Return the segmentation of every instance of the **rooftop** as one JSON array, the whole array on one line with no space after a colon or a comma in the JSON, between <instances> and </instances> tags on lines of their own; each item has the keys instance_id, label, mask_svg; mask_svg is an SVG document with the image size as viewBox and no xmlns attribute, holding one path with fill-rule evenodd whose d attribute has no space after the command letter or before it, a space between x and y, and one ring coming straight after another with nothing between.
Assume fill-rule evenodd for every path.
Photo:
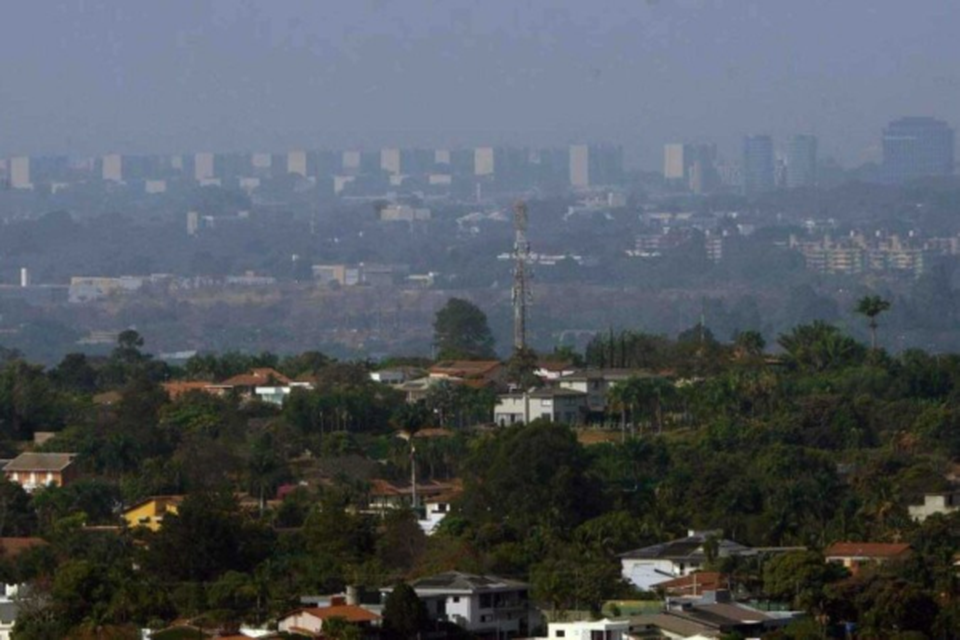
<instances>
[{"instance_id":1,"label":"rooftop","mask_svg":"<svg viewBox=\"0 0 960 640\"><path fill-rule=\"evenodd\" d=\"M858 542L839 542L831 545L823 551L826 558L837 557L885 558L897 557L910 551L910 545L905 543L880 543Z\"/></svg>"},{"instance_id":2,"label":"rooftop","mask_svg":"<svg viewBox=\"0 0 960 640\"><path fill-rule=\"evenodd\" d=\"M0 557L9 558L13 558L20 554L33 548L48 545L46 541L37 537L2 537L0 540Z\"/></svg>"},{"instance_id":3,"label":"rooftop","mask_svg":"<svg viewBox=\"0 0 960 640\"><path fill-rule=\"evenodd\" d=\"M451 571L419 579L410 584L417 591L456 592L472 592L525 589L530 586L523 582L487 575L487 576Z\"/></svg>"},{"instance_id":4,"label":"rooftop","mask_svg":"<svg viewBox=\"0 0 960 640\"><path fill-rule=\"evenodd\" d=\"M291 383L291 379L272 368L255 368L245 373L234 376L224 381L220 384L227 386L237 386L244 387L263 386L267 384L275 384L288 385Z\"/></svg>"},{"instance_id":5,"label":"rooftop","mask_svg":"<svg viewBox=\"0 0 960 640\"><path fill-rule=\"evenodd\" d=\"M7 464L3 471L9 472L52 471L61 471L68 467L73 461L77 454L73 453L43 453L29 452L21 454Z\"/></svg>"},{"instance_id":6,"label":"rooftop","mask_svg":"<svg viewBox=\"0 0 960 640\"><path fill-rule=\"evenodd\" d=\"M429 371L430 375L448 376L461 378L480 377L491 373L502 366L500 362L495 360L483 360L473 361L464 360L460 361L442 361L435 364Z\"/></svg>"},{"instance_id":7,"label":"rooftop","mask_svg":"<svg viewBox=\"0 0 960 640\"><path fill-rule=\"evenodd\" d=\"M748 555L754 553L751 548L730 540L720 538L717 532L695 532L687 537L638 549L621 554L622 559L664 559L676 561L702 561L706 559L706 554L703 548L708 539L715 536L718 546L718 557Z\"/></svg>"},{"instance_id":8,"label":"rooftop","mask_svg":"<svg viewBox=\"0 0 960 640\"><path fill-rule=\"evenodd\" d=\"M351 623L373 622L379 620L380 616L360 606L344 604L321 607L316 607L300 609L290 613L288 616L297 613L305 613L320 619L324 620L332 618L339 618Z\"/></svg>"}]
</instances>

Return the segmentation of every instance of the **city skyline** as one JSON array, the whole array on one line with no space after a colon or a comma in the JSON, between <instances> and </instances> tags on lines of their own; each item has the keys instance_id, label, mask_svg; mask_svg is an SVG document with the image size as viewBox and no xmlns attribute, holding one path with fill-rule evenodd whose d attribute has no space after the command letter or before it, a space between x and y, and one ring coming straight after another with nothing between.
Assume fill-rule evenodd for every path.
<instances>
[{"instance_id":1,"label":"city skyline","mask_svg":"<svg viewBox=\"0 0 960 640\"><path fill-rule=\"evenodd\" d=\"M725 155L734 156L742 136L759 130L781 139L800 130L821 139L820 155L852 166L881 156L875 132L893 118L918 112L954 122L960 111L960 78L950 62L960 53L950 26L960 19L960 6L943 0L916 5L858 0L841 4L819 0L805 3L680 0L641 3L611 0L602 9L570 1L539 5L455 1L441 5L423 0L396 5L380 2L338 3L169 2L138 6L103 0L96 2L65 1L18 8L17 19L0 24L0 55L15 62L0 73L0 156L56 154L70 149L80 155L168 153L201 148L229 151L354 145L380 147L423 145L442 148L517 143L530 146L566 145L589 139L623 143L628 166L657 169L663 144L682 138L712 138Z\"/></svg>"}]
</instances>

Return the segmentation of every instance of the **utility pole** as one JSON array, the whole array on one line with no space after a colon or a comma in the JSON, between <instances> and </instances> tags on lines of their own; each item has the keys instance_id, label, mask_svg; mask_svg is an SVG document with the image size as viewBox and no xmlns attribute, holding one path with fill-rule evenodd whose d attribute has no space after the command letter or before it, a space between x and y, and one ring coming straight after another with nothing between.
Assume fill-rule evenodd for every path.
<instances>
[{"instance_id":1,"label":"utility pole","mask_svg":"<svg viewBox=\"0 0 960 640\"><path fill-rule=\"evenodd\" d=\"M530 275L528 265L530 254L530 246L526 236L528 219L526 202L519 200L514 207L514 217L515 239L513 255L515 260L512 299L514 315L514 352L519 353L526 349L526 335L527 307L531 300L531 294L529 286L529 279Z\"/></svg>"}]
</instances>

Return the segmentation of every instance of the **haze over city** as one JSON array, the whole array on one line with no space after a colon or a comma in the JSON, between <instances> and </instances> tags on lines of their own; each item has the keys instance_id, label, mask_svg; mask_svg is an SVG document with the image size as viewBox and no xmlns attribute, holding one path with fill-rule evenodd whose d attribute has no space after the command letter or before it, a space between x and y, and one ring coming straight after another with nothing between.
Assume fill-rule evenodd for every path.
<instances>
[{"instance_id":1,"label":"haze over city","mask_svg":"<svg viewBox=\"0 0 960 640\"><path fill-rule=\"evenodd\" d=\"M761 131L780 137L799 132L817 134L823 156L834 156L848 165L879 159L879 128L895 117L922 113L953 121L960 112L960 45L953 28L960 20L960 6L950 0L928 0L921 3L886 0L659 0L523 2L410 1L306 2L195 2L180 0L137 3L79 1L22 3L0 21L0 155L77 154L278 150L307 147L419 145L444 147L510 143L560 145L587 139L623 143L630 167L658 169L662 144L680 139L709 139L718 142L722 153L737 154L740 136Z\"/></svg>"},{"instance_id":2,"label":"haze over city","mask_svg":"<svg viewBox=\"0 0 960 640\"><path fill-rule=\"evenodd\" d=\"M960 184L955 148L960 112L960 0L35 0L0 7L0 640L954 640L960 637Z\"/></svg>"}]
</instances>

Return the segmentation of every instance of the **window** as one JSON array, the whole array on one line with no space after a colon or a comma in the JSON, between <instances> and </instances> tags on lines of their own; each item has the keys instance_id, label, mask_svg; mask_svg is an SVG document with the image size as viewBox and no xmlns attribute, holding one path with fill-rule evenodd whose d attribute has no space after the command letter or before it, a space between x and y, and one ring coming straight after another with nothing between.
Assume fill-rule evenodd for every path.
<instances>
[{"instance_id":1,"label":"window","mask_svg":"<svg viewBox=\"0 0 960 640\"><path fill-rule=\"evenodd\" d=\"M555 634L555 637L560 638L564 638L565 636L565 630L557 630Z\"/></svg>"},{"instance_id":2,"label":"window","mask_svg":"<svg viewBox=\"0 0 960 640\"><path fill-rule=\"evenodd\" d=\"M492 608L493 604L493 599L492 594L480 594L480 608L487 609Z\"/></svg>"},{"instance_id":3,"label":"window","mask_svg":"<svg viewBox=\"0 0 960 640\"><path fill-rule=\"evenodd\" d=\"M452 598L452 602L455 603L459 603L460 601L460 597L458 596L453 596Z\"/></svg>"}]
</instances>

